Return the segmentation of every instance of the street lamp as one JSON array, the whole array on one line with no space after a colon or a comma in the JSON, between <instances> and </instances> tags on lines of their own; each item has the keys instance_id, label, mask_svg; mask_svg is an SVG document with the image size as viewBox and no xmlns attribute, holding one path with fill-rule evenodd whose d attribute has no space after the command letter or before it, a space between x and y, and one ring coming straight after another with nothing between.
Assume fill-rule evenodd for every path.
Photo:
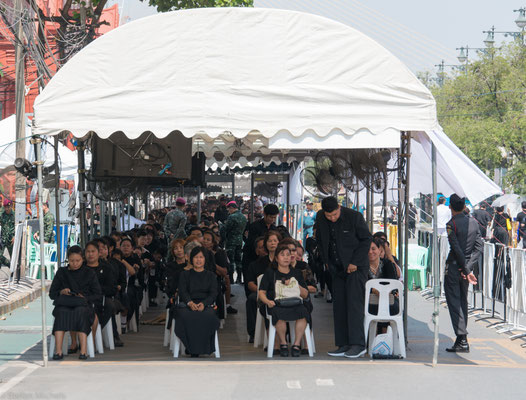
<instances>
[{"instance_id":1,"label":"street lamp","mask_svg":"<svg viewBox=\"0 0 526 400\"><path fill-rule=\"evenodd\" d=\"M461 65L445 64L445 60L442 60L440 64L435 65L435 67L438 67L437 77L436 80L440 87L442 87L444 82L445 74L445 67L459 68L461 69L464 67Z\"/></svg>"},{"instance_id":2,"label":"street lamp","mask_svg":"<svg viewBox=\"0 0 526 400\"><path fill-rule=\"evenodd\" d=\"M456 50L460 50L459 54L457 57L458 61L462 64L466 64L469 60L469 50L476 50L482 52L487 53L487 48L478 48L470 47L467 45L464 47L456 48Z\"/></svg>"},{"instance_id":3,"label":"street lamp","mask_svg":"<svg viewBox=\"0 0 526 400\"><path fill-rule=\"evenodd\" d=\"M526 26L526 7L524 7L517 10L514 10L514 12L519 12L519 15L515 21L516 25L523 31Z\"/></svg>"},{"instance_id":4,"label":"street lamp","mask_svg":"<svg viewBox=\"0 0 526 400\"><path fill-rule=\"evenodd\" d=\"M495 42L494 35L495 31L495 27L493 25L492 28L488 31L483 31L483 33L487 33L488 34L485 40L484 39L484 44L489 48L493 47L493 46Z\"/></svg>"}]
</instances>

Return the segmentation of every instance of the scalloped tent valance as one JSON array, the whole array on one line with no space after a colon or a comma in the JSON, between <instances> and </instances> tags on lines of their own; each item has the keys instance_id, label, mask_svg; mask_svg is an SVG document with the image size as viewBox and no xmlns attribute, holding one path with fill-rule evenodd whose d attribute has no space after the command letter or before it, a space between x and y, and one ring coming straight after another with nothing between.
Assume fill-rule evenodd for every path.
<instances>
[{"instance_id":1,"label":"scalloped tent valance","mask_svg":"<svg viewBox=\"0 0 526 400\"><path fill-rule=\"evenodd\" d=\"M174 130L194 139L194 152L199 148L208 155L219 153L227 155L238 152L247 157L256 152L263 156L280 155L282 149L299 149L374 147L398 147L400 131L427 131L437 127L435 102L430 92L397 58L374 41L351 27L315 15L281 10L245 8L215 8L179 11L147 17L122 26L97 39L72 58L54 77L35 101L34 133L48 135L69 131L79 138L93 131L103 139L120 130L133 139L147 130L162 138Z\"/></svg>"}]
</instances>

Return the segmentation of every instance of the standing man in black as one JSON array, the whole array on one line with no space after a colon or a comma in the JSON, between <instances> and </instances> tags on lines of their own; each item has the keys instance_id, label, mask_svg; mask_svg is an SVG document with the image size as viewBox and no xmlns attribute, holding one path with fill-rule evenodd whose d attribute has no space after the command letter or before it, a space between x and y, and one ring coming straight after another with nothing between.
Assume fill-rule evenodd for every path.
<instances>
[{"instance_id":1,"label":"standing man in black","mask_svg":"<svg viewBox=\"0 0 526 400\"><path fill-rule=\"evenodd\" d=\"M483 246L478 223L475 219L467 216L463 213L465 206L465 199L453 194L450 198L451 220L446 224L446 228L450 249L446 262L446 267L444 281L444 287L448 308L456 338L454 345L445 351L460 353L469 353L469 345L467 339L468 307L467 296L470 283L476 286L477 280L473 272L474 267L483 251Z\"/></svg>"},{"instance_id":2,"label":"standing man in black","mask_svg":"<svg viewBox=\"0 0 526 400\"><path fill-rule=\"evenodd\" d=\"M522 238L522 244L524 249L526 249L526 201L523 201L521 204L522 211L518 213L516 219L519 223L519 233L518 238L519 242Z\"/></svg>"},{"instance_id":3,"label":"standing man in black","mask_svg":"<svg viewBox=\"0 0 526 400\"><path fill-rule=\"evenodd\" d=\"M481 203L478 209L473 210L471 214L479 224L479 229L482 238L485 238L487 234L487 229L492 219L491 215L487 212L485 203Z\"/></svg>"},{"instance_id":4,"label":"standing man in black","mask_svg":"<svg viewBox=\"0 0 526 400\"><path fill-rule=\"evenodd\" d=\"M365 285L368 278L369 263L368 254L372 238L371 234L363 217L359 212L340 206L335 197L328 197L322 200L322 211L317 213L316 222L316 235L323 262L330 272L332 277L332 286L335 340L337 349L328 353L331 356L344 356L350 358L357 358L363 356L366 351L364 329L363 325L364 317Z\"/></svg>"},{"instance_id":5,"label":"standing man in black","mask_svg":"<svg viewBox=\"0 0 526 400\"><path fill-rule=\"evenodd\" d=\"M273 204L267 204L264 208L264 217L249 224L247 229L248 233L243 250L242 266L244 282L247 283L246 276L249 265L258 258L255 249L255 242L257 238L265 235L268 230L276 230L275 222L279 213L279 208Z\"/></svg>"}]
</instances>

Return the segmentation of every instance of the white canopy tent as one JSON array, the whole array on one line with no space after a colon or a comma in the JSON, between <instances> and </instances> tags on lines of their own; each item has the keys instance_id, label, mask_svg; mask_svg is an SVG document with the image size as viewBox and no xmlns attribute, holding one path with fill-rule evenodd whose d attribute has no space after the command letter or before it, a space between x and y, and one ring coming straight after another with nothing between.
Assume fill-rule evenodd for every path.
<instances>
[{"instance_id":1,"label":"white canopy tent","mask_svg":"<svg viewBox=\"0 0 526 400\"><path fill-rule=\"evenodd\" d=\"M301 160L323 149L380 148L399 148L402 132L410 132L422 147L413 147L413 154L426 154L428 165L419 167L431 179L431 163L428 150L433 142L440 153L438 161L441 165L454 156L456 162L441 174L449 189L477 197L499 189L491 186L481 172L459 155L459 150L442 143L433 96L405 65L377 43L353 28L319 16L282 10L243 8L215 8L172 12L141 19L117 28L94 41L70 60L49 83L35 102L34 135L54 135L68 131L81 138L92 132L105 139L115 132L122 132L129 138L137 138L144 132L151 132L158 137L165 137L173 131L193 139L193 152L203 151L208 159L220 162ZM450 178L448 174L466 166L472 171L469 176ZM477 191L465 190L464 185L470 180L473 185L480 181L484 189Z\"/></svg>"}]
</instances>

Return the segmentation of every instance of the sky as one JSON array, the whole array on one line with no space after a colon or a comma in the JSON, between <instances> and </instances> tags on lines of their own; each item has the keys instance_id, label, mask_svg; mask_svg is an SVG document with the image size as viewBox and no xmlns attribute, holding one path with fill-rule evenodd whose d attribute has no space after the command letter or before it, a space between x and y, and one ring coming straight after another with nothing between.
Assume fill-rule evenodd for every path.
<instances>
[{"instance_id":1,"label":"sky","mask_svg":"<svg viewBox=\"0 0 526 400\"><path fill-rule=\"evenodd\" d=\"M443 58L447 64L458 64L456 57L460 46L484 47L483 41L486 36L482 31L488 30L494 25L497 31L514 31L518 29L514 22L518 15L512 11L526 6L526 0L442 0L438 1L420 0L254 0L255 7L278 8L309 12L337 20L361 31L381 44L399 58L413 71L436 71L435 65L440 63ZM109 5L118 3L121 10L121 23L157 13L155 9L138 0L110 0ZM502 34L496 34L496 42L507 40ZM470 56L476 57L476 51L471 51Z\"/></svg>"}]
</instances>

